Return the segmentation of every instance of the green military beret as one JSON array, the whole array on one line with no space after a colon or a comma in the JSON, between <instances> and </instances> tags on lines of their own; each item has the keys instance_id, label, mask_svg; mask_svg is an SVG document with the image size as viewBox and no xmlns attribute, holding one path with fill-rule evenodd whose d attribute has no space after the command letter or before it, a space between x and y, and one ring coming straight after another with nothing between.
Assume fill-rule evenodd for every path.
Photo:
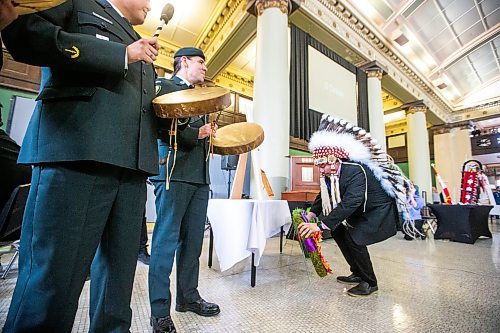
<instances>
[{"instance_id":1,"label":"green military beret","mask_svg":"<svg viewBox=\"0 0 500 333\"><path fill-rule=\"evenodd\" d=\"M179 57L185 56L188 57L194 56L198 56L205 60L205 56L202 50L198 48L192 47L183 47L185 48L181 48L174 54L174 58Z\"/></svg>"}]
</instances>

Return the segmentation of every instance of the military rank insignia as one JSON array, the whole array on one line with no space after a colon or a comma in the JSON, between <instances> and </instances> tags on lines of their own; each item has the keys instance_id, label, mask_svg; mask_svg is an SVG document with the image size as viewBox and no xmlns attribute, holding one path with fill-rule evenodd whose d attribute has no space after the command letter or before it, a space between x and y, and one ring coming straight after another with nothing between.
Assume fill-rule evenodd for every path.
<instances>
[{"instance_id":1,"label":"military rank insignia","mask_svg":"<svg viewBox=\"0 0 500 333\"><path fill-rule=\"evenodd\" d=\"M69 57L72 59L77 59L79 57L80 53L80 50L75 46L73 46L69 49L65 48L64 51L68 53Z\"/></svg>"},{"instance_id":2,"label":"military rank insignia","mask_svg":"<svg viewBox=\"0 0 500 333\"><path fill-rule=\"evenodd\" d=\"M155 86L155 91L157 96L161 90L162 86L161 87L161 82L157 82Z\"/></svg>"}]
</instances>

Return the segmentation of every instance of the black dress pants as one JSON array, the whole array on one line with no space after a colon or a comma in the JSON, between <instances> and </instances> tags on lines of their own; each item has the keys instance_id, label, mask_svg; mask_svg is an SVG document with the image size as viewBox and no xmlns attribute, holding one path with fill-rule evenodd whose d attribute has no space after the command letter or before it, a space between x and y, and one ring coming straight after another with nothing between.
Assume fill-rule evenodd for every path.
<instances>
[{"instance_id":1,"label":"black dress pants","mask_svg":"<svg viewBox=\"0 0 500 333\"><path fill-rule=\"evenodd\" d=\"M90 303L89 307L90 323L89 332L129 332L133 312L130 307L137 257L141 224L146 198L145 175L137 171L91 162L69 162L34 166L30 190L22 226L19 260L19 274L3 332L55 332L71 332L78 306L79 298L91 265Z\"/></svg>"},{"instance_id":2,"label":"black dress pants","mask_svg":"<svg viewBox=\"0 0 500 333\"><path fill-rule=\"evenodd\" d=\"M331 234L338 245L343 255L350 267L351 272L356 276L360 277L364 281L368 283L372 287L377 285L377 280L375 276L369 254L366 246L356 244L351 237L349 233L344 225L339 225Z\"/></svg>"}]
</instances>

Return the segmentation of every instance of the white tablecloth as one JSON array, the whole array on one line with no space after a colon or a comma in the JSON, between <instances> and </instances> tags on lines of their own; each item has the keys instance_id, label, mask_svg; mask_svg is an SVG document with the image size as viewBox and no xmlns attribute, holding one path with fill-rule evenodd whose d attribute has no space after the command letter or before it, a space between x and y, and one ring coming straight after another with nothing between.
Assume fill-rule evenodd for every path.
<instances>
[{"instance_id":1,"label":"white tablecloth","mask_svg":"<svg viewBox=\"0 0 500 333\"><path fill-rule=\"evenodd\" d=\"M255 266L258 266L266 244L266 239L280 232L281 225L287 232L291 224L291 217L287 201L283 200L242 200L220 199L210 199L208 205L208 209L207 214L212 227L215 248L220 266L221 271L225 271L240 261L255 253Z\"/></svg>"}]
</instances>

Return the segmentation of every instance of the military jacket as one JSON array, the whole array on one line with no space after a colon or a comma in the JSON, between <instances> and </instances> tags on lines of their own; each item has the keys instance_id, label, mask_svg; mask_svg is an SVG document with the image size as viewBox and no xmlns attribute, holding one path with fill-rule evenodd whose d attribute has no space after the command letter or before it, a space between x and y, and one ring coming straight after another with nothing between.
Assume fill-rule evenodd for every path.
<instances>
[{"instance_id":1,"label":"military jacket","mask_svg":"<svg viewBox=\"0 0 500 333\"><path fill-rule=\"evenodd\" d=\"M208 116L203 115L201 116L194 116L188 119L179 119L177 133L177 152L173 171L171 181L180 181L198 184L210 184L209 171L209 162L206 158L208 151L208 139L198 139L199 128L206 124ZM155 181L165 181L167 172L171 170L174 160L173 141L171 147L169 133L171 121L166 119L160 119L158 147L160 159L166 157L170 148L172 148L168 165L160 165L160 176L150 178ZM188 85L175 75L172 79L158 78L156 82L156 90L158 96L180 90L189 89Z\"/></svg>"},{"instance_id":2,"label":"military jacket","mask_svg":"<svg viewBox=\"0 0 500 333\"><path fill-rule=\"evenodd\" d=\"M95 161L154 174L158 173L158 161L156 145L157 126L151 102L155 95L154 87L155 73L153 66L138 62L126 65L126 47L140 38L129 23L105 0L69 0L47 11L21 16L2 32L5 45L16 61L43 67L41 91L20 152L19 163L29 164L68 161Z\"/></svg>"}]
</instances>

